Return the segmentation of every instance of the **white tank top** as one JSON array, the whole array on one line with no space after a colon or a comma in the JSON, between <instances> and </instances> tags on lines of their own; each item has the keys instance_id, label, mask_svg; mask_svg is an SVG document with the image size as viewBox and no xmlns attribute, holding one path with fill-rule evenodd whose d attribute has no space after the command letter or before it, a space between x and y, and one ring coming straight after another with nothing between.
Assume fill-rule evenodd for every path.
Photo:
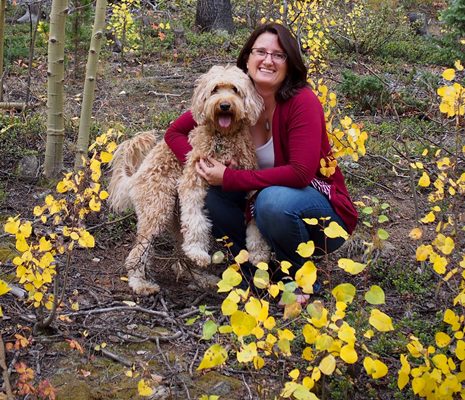
<instances>
[{"instance_id":1,"label":"white tank top","mask_svg":"<svg viewBox=\"0 0 465 400\"><path fill-rule=\"evenodd\" d=\"M273 144L273 137L271 137L268 142L257 148L256 149L257 161L259 169L263 169L270 168L274 167L274 163L275 159Z\"/></svg>"}]
</instances>

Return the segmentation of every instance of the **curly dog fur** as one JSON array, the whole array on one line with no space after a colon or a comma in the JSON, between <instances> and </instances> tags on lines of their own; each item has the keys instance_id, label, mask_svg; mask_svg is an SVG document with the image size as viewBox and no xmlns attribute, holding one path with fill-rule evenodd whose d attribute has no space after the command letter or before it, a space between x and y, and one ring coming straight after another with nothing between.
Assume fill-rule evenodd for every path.
<instances>
[{"instance_id":1,"label":"curly dog fur","mask_svg":"<svg viewBox=\"0 0 465 400\"><path fill-rule=\"evenodd\" d=\"M145 280L145 271L152 239L168 229L179 235L179 227L176 220L176 200L179 196L182 248L186 255L198 265L203 267L210 264L209 248L211 224L204 210L204 202L208 185L195 171L195 163L202 157L210 156L223 163L232 159L237 160L240 168L256 169L255 153L248 127L256 123L263 106L263 100L256 92L249 77L236 67L230 66L225 67L215 66L197 80L192 100L191 112L198 125L188 136L193 149L188 153L186 164L182 166L164 141L157 142L152 132L141 133L119 145L112 162L112 175L109 187L111 207L116 211L122 211L130 206L134 207L138 219L136 241L125 262L131 287L136 294L147 295L160 291L158 284ZM253 221L247 226L247 245L251 262L268 261L269 249Z\"/></svg>"}]
</instances>

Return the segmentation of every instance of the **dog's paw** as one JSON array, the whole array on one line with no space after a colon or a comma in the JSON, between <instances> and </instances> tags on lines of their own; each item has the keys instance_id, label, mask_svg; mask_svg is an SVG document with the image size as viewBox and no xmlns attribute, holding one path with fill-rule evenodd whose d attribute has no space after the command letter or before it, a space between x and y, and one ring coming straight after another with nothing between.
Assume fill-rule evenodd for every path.
<instances>
[{"instance_id":1,"label":"dog's paw","mask_svg":"<svg viewBox=\"0 0 465 400\"><path fill-rule=\"evenodd\" d=\"M267 247L267 249L257 249L249 251L249 260L253 265L257 265L259 262L263 262L268 263L271 257L270 256L270 251Z\"/></svg>"},{"instance_id":2,"label":"dog's paw","mask_svg":"<svg viewBox=\"0 0 465 400\"><path fill-rule=\"evenodd\" d=\"M155 283L150 282L144 279L136 277L130 277L128 281L129 285L136 295L147 296L160 292L160 286Z\"/></svg>"},{"instance_id":3,"label":"dog's paw","mask_svg":"<svg viewBox=\"0 0 465 400\"><path fill-rule=\"evenodd\" d=\"M204 251L197 246L188 245L190 246L183 246L183 249L187 257L192 260L195 264L201 267L205 267L209 266L211 262L211 258L208 252Z\"/></svg>"}]
</instances>

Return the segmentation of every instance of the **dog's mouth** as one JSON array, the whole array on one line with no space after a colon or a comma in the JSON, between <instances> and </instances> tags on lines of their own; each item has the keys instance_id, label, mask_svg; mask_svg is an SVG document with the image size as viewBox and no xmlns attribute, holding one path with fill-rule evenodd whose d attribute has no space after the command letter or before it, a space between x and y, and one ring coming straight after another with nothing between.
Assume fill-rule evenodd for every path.
<instances>
[{"instance_id":1,"label":"dog's mouth","mask_svg":"<svg viewBox=\"0 0 465 400\"><path fill-rule=\"evenodd\" d=\"M232 114L223 112L218 114L218 124L221 128L225 129L229 128L232 122L233 117Z\"/></svg>"}]
</instances>

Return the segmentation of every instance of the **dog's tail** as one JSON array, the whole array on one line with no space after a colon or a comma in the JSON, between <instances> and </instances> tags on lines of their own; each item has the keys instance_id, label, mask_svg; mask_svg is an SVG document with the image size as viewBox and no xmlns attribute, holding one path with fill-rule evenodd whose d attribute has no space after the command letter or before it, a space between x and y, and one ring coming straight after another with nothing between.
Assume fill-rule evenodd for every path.
<instances>
[{"instance_id":1,"label":"dog's tail","mask_svg":"<svg viewBox=\"0 0 465 400\"><path fill-rule=\"evenodd\" d=\"M121 212L132 206L130 195L130 190L134 175L151 149L156 145L157 140L153 131L138 134L132 138L125 141L120 144L114 154L111 164L112 171L109 186L109 197L108 199L110 207L116 212Z\"/></svg>"}]
</instances>

